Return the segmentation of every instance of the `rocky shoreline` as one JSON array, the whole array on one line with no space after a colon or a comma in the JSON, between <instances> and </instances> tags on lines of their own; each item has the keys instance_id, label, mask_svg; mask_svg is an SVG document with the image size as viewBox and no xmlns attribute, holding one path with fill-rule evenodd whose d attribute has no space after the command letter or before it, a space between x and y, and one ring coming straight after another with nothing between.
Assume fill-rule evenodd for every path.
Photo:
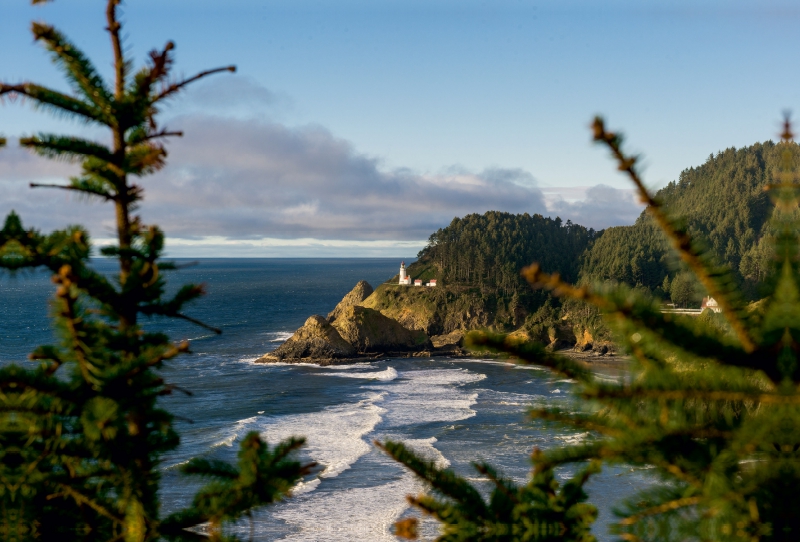
<instances>
[{"instance_id":1,"label":"rocky shoreline","mask_svg":"<svg viewBox=\"0 0 800 542\"><path fill-rule=\"evenodd\" d=\"M323 366L356 363L387 358L424 358L437 357L491 359L509 359L508 355L469 351L462 346L466 329L442 329L429 323L416 325L408 307L394 307L392 311L378 310L373 300L377 294L366 281L360 281L327 316L315 315L308 318L303 326L275 350L255 361L261 363L293 363L314 364ZM551 348L589 367L625 368L630 358L617 355L612 345L604 344L592 345L585 342L576 343L575 347L565 344L563 340L553 340ZM523 332L512 333L522 340L532 340ZM449 332L429 336L432 330Z\"/></svg>"}]
</instances>

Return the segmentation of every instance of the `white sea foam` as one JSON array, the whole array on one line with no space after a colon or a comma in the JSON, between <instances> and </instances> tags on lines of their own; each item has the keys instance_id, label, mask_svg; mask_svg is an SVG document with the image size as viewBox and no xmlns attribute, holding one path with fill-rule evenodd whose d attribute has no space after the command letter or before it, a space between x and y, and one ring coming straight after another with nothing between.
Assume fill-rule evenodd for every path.
<instances>
[{"instance_id":1,"label":"white sea foam","mask_svg":"<svg viewBox=\"0 0 800 542\"><path fill-rule=\"evenodd\" d=\"M367 379L383 381L390 381L395 379L398 375L397 371L391 367L389 367L383 371L359 372L345 372L341 371L337 372L327 373L327 376Z\"/></svg>"},{"instance_id":2,"label":"white sea foam","mask_svg":"<svg viewBox=\"0 0 800 542\"><path fill-rule=\"evenodd\" d=\"M272 445L293 436L304 436L307 440L302 452L323 467L317 478L300 483L292 490L295 495L313 491L319 484L319 478L333 478L348 469L360 457L370 451L371 447L362 437L373 430L381 418L384 409L376 405L385 394L369 392L361 401L336 405L317 412L276 417L266 416L255 416L237 421L230 429L228 435L211 446L231 446L249 431L258 430L266 441Z\"/></svg>"},{"instance_id":3,"label":"white sea foam","mask_svg":"<svg viewBox=\"0 0 800 542\"><path fill-rule=\"evenodd\" d=\"M556 436L555 438L562 441L566 444L571 445L575 445L580 444L589 436L589 432L580 433L569 435Z\"/></svg>"},{"instance_id":4,"label":"white sea foam","mask_svg":"<svg viewBox=\"0 0 800 542\"><path fill-rule=\"evenodd\" d=\"M553 399L544 395L535 393L519 393L494 390L487 388L482 388L477 390L480 394L482 402L493 404L517 406L519 405L530 406L552 400Z\"/></svg>"},{"instance_id":5,"label":"white sea foam","mask_svg":"<svg viewBox=\"0 0 800 542\"><path fill-rule=\"evenodd\" d=\"M294 363L280 362L258 363L254 363L255 360L253 360L252 364L262 368L267 369L277 367L310 367L317 368L321 367L317 364L311 363Z\"/></svg>"},{"instance_id":6,"label":"white sea foam","mask_svg":"<svg viewBox=\"0 0 800 542\"><path fill-rule=\"evenodd\" d=\"M264 437L272 444L292 436L306 436L307 442L302 450L323 467L318 478L331 478L350 468L355 461L372 448L363 440L363 436L372 431L381 419L381 415L385 410L377 405L383 398L384 394L376 393L369 393L366 398L355 403L346 403L330 407L318 412L276 417L259 417L259 429ZM304 486L296 488L295 493L301 490Z\"/></svg>"},{"instance_id":7,"label":"white sea foam","mask_svg":"<svg viewBox=\"0 0 800 542\"><path fill-rule=\"evenodd\" d=\"M373 367L373 362L359 362L357 363L352 363L336 365L317 366L321 369L340 371L345 370L349 370L369 368Z\"/></svg>"},{"instance_id":8,"label":"white sea foam","mask_svg":"<svg viewBox=\"0 0 800 542\"><path fill-rule=\"evenodd\" d=\"M274 337L269 340L269 342L284 342L290 338L295 333L291 332L274 332L267 335Z\"/></svg>"},{"instance_id":9,"label":"white sea foam","mask_svg":"<svg viewBox=\"0 0 800 542\"><path fill-rule=\"evenodd\" d=\"M499 365L503 365L511 367L515 366L517 364L507 361L502 361L483 359L475 359L465 358L457 360L460 363L473 363L482 364Z\"/></svg>"},{"instance_id":10,"label":"white sea foam","mask_svg":"<svg viewBox=\"0 0 800 542\"><path fill-rule=\"evenodd\" d=\"M547 367L535 365L524 365L518 364L514 366L514 369L525 370L545 371L549 371L552 370Z\"/></svg>"},{"instance_id":11,"label":"white sea foam","mask_svg":"<svg viewBox=\"0 0 800 542\"><path fill-rule=\"evenodd\" d=\"M176 463L161 467L161 470L165 471L181 467L182 465L186 464L191 460L187 459Z\"/></svg>"},{"instance_id":12,"label":"white sea foam","mask_svg":"<svg viewBox=\"0 0 800 542\"><path fill-rule=\"evenodd\" d=\"M472 417L477 413L470 407L477 402L478 393L471 390L463 390L460 386L485 379L485 375L464 369L433 369L402 372L389 388L375 388L389 392L386 401L386 407L388 411L384 419L389 427L397 427L414 424L444 421L457 421Z\"/></svg>"},{"instance_id":13,"label":"white sea foam","mask_svg":"<svg viewBox=\"0 0 800 542\"><path fill-rule=\"evenodd\" d=\"M350 542L356 540L366 540L377 542L396 542L397 538L391 534L391 526L408 507L404 496L421 492L425 488L411 473L404 473L399 480L373 487L352 488L333 492L318 492L294 498L275 510L274 517L286 522L291 529L297 531L279 539L288 542L313 540L317 542Z\"/></svg>"},{"instance_id":14,"label":"white sea foam","mask_svg":"<svg viewBox=\"0 0 800 542\"><path fill-rule=\"evenodd\" d=\"M201 340L201 339L210 338L215 336L215 334L207 334L196 337L187 339L190 341Z\"/></svg>"},{"instance_id":15,"label":"white sea foam","mask_svg":"<svg viewBox=\"0 0 800 542\"><path fill-rule=\"evenodd\" d=\"M427 439L407 439L401 440L403 444L417 455L426 460L434 462L437 468L443 469L449 467L451 463L440 451L433 446L438 441L434 436Z\"/></svg>"},{"instance_id":16,"label":"white sea foam","mask_svg":"<svg viewBox=\"0 0 800 542\"><path fill-rule=\"evenodd\" d=\"M212 447L227 446L233 446L233 443L239 438L243 436L247 430L253 430L252 424L259 418L256 416L236 421L226 437L213 444Z\"/></svg>"},{"instance_id":17,"label":"white sea foam","mask_svg":"<svg viewBox=\"0 0 800 542\"><path fill-rule=\"evenodd\" d=\"M235 441L239 436L235 434L232 434L216 442L210 447L215 448L221 446L226 446L231 447Z\"/></svg>"},{"instance_id":18,"label":"white sea foam","mask_svg":"<svg viewBox=\"0 0 800 542\"><path fill-rule=\"evenodd\" d=\"M268 367L270 364L259 363L255 363L261 356L249 356L247 357L239 358L236 363L243 363L253 365L260 367Z\"/></svg>"},{"instance_id":19,"label":"white sea foam","mask_svg":"<svg viewBox=\"0 0 800 542\"><path fill-rule=\"evenodd\" d=\"M314 478L306 482L301 481L294 486L291 490L292 496L297 496L303 494L309 493L313 491L318 487L321 482L320 478Z\"/></svg>"}]
</instances>

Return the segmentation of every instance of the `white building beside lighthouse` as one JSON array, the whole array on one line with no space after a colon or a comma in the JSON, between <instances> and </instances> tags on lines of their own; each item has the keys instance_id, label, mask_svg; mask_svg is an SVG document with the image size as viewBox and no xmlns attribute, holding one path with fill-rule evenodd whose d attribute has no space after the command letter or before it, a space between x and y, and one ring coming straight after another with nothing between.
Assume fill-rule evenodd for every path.
<instances>
[{"instance_id":1,"label":"white building beside lighthouse","mask_svg":"<svg viewBox=\"0 0 800 542\"><path fill-rule=\"evenodd\" d=\"M401 263L399 275L399 285L411 285L411 277L407 275L404 261Z\"/></svg>"},{"instance_id":2,"label":"white building beside lighthouse","mask_svg":"<svg viewBox=\"0 0 800 542\"><path fill-rule=\"evenodd\" d=\"M405 266L405 262L403 260L400 267L398 284L401 285L411 286L412 285L417 286L437 287L437 279L432 279L427 283L423 284L423 281L420 279L412 280L411 276L407 274L407 271Z\"/></svg>"}]
</instances>

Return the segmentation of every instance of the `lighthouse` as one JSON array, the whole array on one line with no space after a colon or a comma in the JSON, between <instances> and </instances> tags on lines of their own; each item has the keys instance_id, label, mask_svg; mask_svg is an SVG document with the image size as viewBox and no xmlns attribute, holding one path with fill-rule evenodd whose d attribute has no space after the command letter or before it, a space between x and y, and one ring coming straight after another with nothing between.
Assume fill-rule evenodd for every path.
<instances>
[{"instance_id":1,"label":"lighthouse","mask_svg":"<svg viewBox=\"0 0 800 542\"><path fill-rule=\"evenodd\" d=\"M401 263L399 275L399 280L398 284L403 285L411 285L411 279L406 273L406 269L404 261Z\"/></svg>"}]
</instances>

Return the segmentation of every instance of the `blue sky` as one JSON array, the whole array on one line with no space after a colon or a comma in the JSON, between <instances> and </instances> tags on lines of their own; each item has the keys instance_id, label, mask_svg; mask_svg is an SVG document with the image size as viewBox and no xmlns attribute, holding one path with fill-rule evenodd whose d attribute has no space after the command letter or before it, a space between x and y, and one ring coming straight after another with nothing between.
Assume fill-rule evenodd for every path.
<instances>
[{"instance_id":1,"label":"blue sky","mask_svg":"<svg viewBox=\"0 0 800 542\"><path fill-rule=\"evenodd\" d=\"M177 71L188 76L201 69L234 63L240 71L201 83L164 113L170 127L185 129L188 137L174 145L170 167L144 186L149 193L142 210L145 220L161 223L171 237L170 251L176 255L328 256L413 255L431 232L458 215L490 209L555 214L597 228L632 222L639 209L602 149L590 145L588 123L597 112L628 135L629 149L644 153L647 179L656 188L676 178L682 169L701 164L711 152L773 138L783 110L799 108L800 80L791 51L798 50L800 10L791 3L771 1L643 1L411 0L399 1L143 0L124 4L129 51L140 63L148 50L170 39L177 43ZM106 71L111 62L98 0L63 0L33 8L24 0L6 0L0 10L0 79L9 82L31 80L61 87L58 73L29 35L29 20L46 20L65 32ZM66 222L85 221L99 239L110 233L110 210L53 195L23 191L25 179L56 179L70 171L63 165L42 164L12 148L0 153L0 213L16 207L28 223L49 230ZM0 107L0 133L10 137L41 130L86 131L84 127L50 118L17 102Z\"/></svg>"}]
</instances>

